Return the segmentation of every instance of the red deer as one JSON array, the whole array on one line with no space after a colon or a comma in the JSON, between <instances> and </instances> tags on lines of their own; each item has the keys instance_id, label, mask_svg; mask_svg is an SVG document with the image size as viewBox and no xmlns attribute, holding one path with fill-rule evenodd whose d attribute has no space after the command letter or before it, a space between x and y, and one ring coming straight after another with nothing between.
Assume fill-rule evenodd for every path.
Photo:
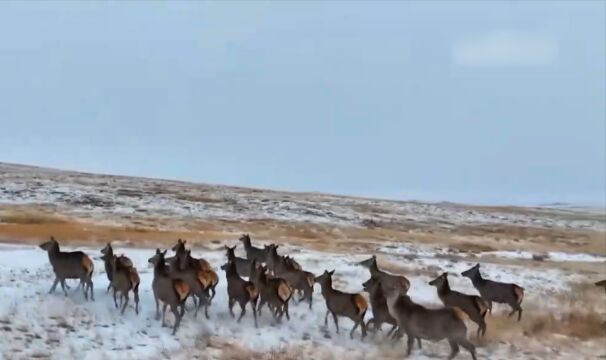
<instances>
[{"instance_id":1,"label":"red deer","mask_svg":"<svg viewBox=\"0 0 606 360\"><path fill-rule=\"evenodd\" d=\"M411 354L415 338L418 338L436 341L447 339L451 348L451 353L448 359L453 359L459 352L459 345L470 351L473 360L477 360L476 355L475 346L467 340L467 329L464 320L466 316L464 312L458 308L428 309L420 305L415 303L406 295L402 295L402 289L398 289L398 286L393 284L386 287L385 294L387 300L387 304L390 314L396 319L399 328L398 333L404 332L407 336L407 357Z\"/></svg>"},{"instance_id":2,"label":"red deer","mask_svg":"<svg viewBox=\"0 0 606 360\"><path fill-rule=\"evenodd\" d=\"M476 264L475 266L461 273L461 275L470 278L474 286L478 291L483 300L487 301L488 307L488 312L492 314L492 302L505 303L509 305L512 309L508 316L510 317L518 311L518 321L521 321L522 311L521 304L524 297L524 288L521 287L515 284L498 282L482 278L480 271L480 264Z\"/></svg>"},{"instance_id":3,"label":"red deer","mask_svg":"<svg viewBox=\"0 0 606 360\"><path fill-rule=\"evenodd\" d=\"M210 300L210 296L208 290L211 284L211 279L208 273L203 270L190 268L182 270L179 262L180 258L177 256L168 261L169 274L172 278L184 281L188 286L195 305L195 311L194 315L195 319L199 310L203 304L205 307L205 317L209 319L208 311L208 307Z\"/></svg>"},{"instance_id":4,"label":"red deer","mask_svg":"<svg viewBox=\"0 0 606 360\"><path fill-rule=\"evenodd\" d=\"M267 276L267 269L262 266L258 267L255 259L253 260L251 266L250 275L251 273L251 280L259 290L260 296L260 302L257 308L260 316L263 305L267 303L274 317L277 321L280 321L285 313L287 320L290 320L288 309L288 304L293 292L286 280L279 278L271 278Z\"/></svg>"},{"instance_id":5,"label":"red deer","mask_svg":"<svg viewBox=\"0 0 606 360\"><path fill-rule=\"evenodd\" d=\"M208 282L208 288L210 292L210 297L208 300L208 304L210 306L215 296L216 292L216 288L219 282L219 278L216 272L212 268L203 266L201 261L198 261L201 259L196 259L191 256L191 250L187 250L182 252L175 256L179 259L180 270L185 271L189 270L193 270L202 271L204 276Z\"/></svg>"},{"instance_id":6,"label":"red deer","mask_svg":"<svg viewBox=\"0 0 606 360\"><path fill-rule=\"evenodd\" d=\"M313 288L315 281L315 277L312 273L291 267L285 259L277 254L277 250L278 246L274 245L268 246L267 267L273 272L274 276L277 276L286 280L293 289L297 290L300 296L299 301L307 300L309 305L309 309L312 309L313 295ZM270 268L270 263L274 267Z\"/></svg>"},{"instance_id":7,"label":"red deer","mask_svg":"<svg viewBox=\"0 0 606 360\"><path fill-rule=\"evenodd\" d=\"M256 260L259 264L265 262L266 260L267 253L266 249L254 247L251 242L250 236L247 234L243 234L239 239L243 244L246 254L247 260Z\"/></svg>"},{"instance_id":8,"label":"red deer","mask_svg":"<svg viewBox=\"0 0 606 360\"><path fill-rule=\"evenodd\" d=\"M447 273L444 273L428 283L437 288L438 297L446 307L457 307L464 311L468 315L470 319L478 325L477 336L485 335L486 329L485 317L488 308L486 303L480 296L464 294L450 289Z\"/></svg>"},{"instance_id":9,"label":"red deer","mask_svg":"<svg viewBox=\"0 0 606 360\"><path fill-rule=\"evenodd\" d=\"M55 275L55 280L48 293L54 293L59 281L65 294L67 297L65 279L79 279L82 287L85 299L88 300L88 292L90 292L90 297L94 302L92 275L94 270L94 266L91 258L81 251L67 252L61 252L59 244L52 235L50 240L39 245L40 248L47 251L49 259Z\"/></svg>"},{"instance_id":10,"label":"red deer","mask_svg":"<svg viewBox=\"0 0 606 360\"><path fill-rule=\"evenodd\" d=\"M374 254L372 257L361 262L358 264L368 268L370 273L371 277L378 278L384 291L386 287L393 285L396 286L403 291L404 295L408 291L410 284L409 280L405 277L400 275L396 275L392 274L379 270L377 263L376 257Z\"/></svg>"},{"instance_id":11,"label":"red deer","mask_svg":"<svg viewBox=\"0 0 606 360\"><path fill-rule=\"evenodd\" d=\"M189 288L186 282L182 280L172 278L167 272L165 258L166 250L162 252L157 248L155 255L147 261L154 266L154 275L152 283L152 288L156 305L156 319L160 319L159 303L163 302L162 317L162 327L166 326L165 319L166 308L169 306L175 318L172 335L174 335L180 324L184 311L185 307L184 303L189 295Z\"/></svg>"},{"instance_id":12,"label":"red deer","mask_svg":"<svg viewBox=\"0 0 606 360\"><path fill-rule=\"evenodd\" d=\"M120 313L123 314L128 304L129 298L128 294L132 289L134 296L136 314L138 314L139 298L138 290L140 282L140 278L136 269L132 266L128 266L129 263L132 264L129 259L122 255L118 256L112 255L109 261L111 266L112 280L110 284L113 289L113 297L116 308L118 308L118 304L116 298L117 293L121 293L120 302L123 306Z\"/></svg>"},{"instance_id":13,"label":"red deer","mask_svg":"<svg viewBox=\"0 0 606 360\"><path fill-rule=\"evenodd\" d=\"M111 260L114 255L113 249L109 241L104 248L100 251L102 255L100 260L103 260L106 273L109 283L106 292L108 292L111 288L111 284L113 276ZM120 265L124 267L133 267L133 263L131 259L123 255L119 256Z\"/></svg>"},{"instance_id":14,"label":"red deer","mask_svg":"<svg viewBox=\"0 0 606 360\"><path fill-rule=\"evenodd\" d=\"M175 244L171 250L175 252L175 256L177 256L181 254L186 251L185 245L187 241L187 240L178 239L177 244ZM206 260L202 258L197 259L195 258L191 258L190 261L199 263L195 265L196 268L200 268L204 270L212 270L210 263ZM166 257L166 261L169 261L173 258L171 257L167 258Z\"/></svg>"},{"instance_id":15,"label":"red deer","mask_svg":"<svg viewBox=\"0 0 606 360\"><path fill-rule=\"evenodd\" d=\"M226 264L222 265L221 269L225 271L227 280L228 301L228 305L231 316L235 317L233 310L233 306L237 301L241 308L241 313L237 321L240 322L246 311L246 305L250 302L253 312L255 327L257 327L257 310L256 308L259 296L259 292L256 286L252 282L242 279L238 273L235 262L229 260Z\"/></svg>"},{"instance_id":16,"label":"red deer","mask_svg":"<svg viewBox=\"0 0 606 360\"><path fill-rule=\"evenodd\" d=\"M226 256L229 262L233 262L235 265L239 276L250 277L251 260L246 259L235 256L235 250L237 246L229 247L224 245L226 252Z\"/></svg>"},{"instance_id":17,"label":"red deer","mask_svg":"<svg viewBox=\"0 0 606 360\"><path fill-rule=\"evenodd\" d=\"M338 316L343 316L352 320L355 324L350 333L350 338L353 338L353 334L356 328L360 325L362 334L362 340L366 335L366 326L364 322L364 317L368 307L367 302L362 295L358 294L347 293L337 290L332 287L332 277L334 270L329 272L325 270L323 274L315 278L315 282L320 283L322 295L325 299L327 310L325 317L325 326L327 326L329 313L332 315L336 328L337 335L339 333Z\"/></svg>"}]
</instances>

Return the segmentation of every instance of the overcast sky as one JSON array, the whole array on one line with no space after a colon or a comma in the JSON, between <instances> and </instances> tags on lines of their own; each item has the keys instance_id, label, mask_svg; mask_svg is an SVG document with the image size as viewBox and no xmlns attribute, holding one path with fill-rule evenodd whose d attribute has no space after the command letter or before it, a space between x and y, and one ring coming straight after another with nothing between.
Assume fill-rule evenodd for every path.
<instances>
[{"instance_id":1,"label":"overcast sky","mask_svg":"<svg viewBox=\"0 0 606 360\"><path fill-rule=\"evenodd\" d=\"M465 202L531 204L557 202L604 204L606 196L606 46L605 3L600 1L470 2L270 2L245 2L218 3L128 2L0 3L0 161L23 163L87 171L146 176L301 191L319 191L403 199L444 200Z\"/></svg>"}]
</instances>

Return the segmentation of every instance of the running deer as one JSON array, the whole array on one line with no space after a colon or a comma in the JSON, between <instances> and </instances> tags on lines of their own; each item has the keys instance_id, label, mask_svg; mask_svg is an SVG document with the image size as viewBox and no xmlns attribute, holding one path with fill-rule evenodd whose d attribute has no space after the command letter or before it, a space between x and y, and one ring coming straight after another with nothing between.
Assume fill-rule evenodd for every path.
<instances>
[{"instance_id":1,"label":"running deer","mask_svg":"<svg viewBox=\"0 0 606 360\"><path fill-rule=\"evenodd\" d=\"M260 316L263 305L267 303L275 318L279 323L285 313L287 320L290 320L288 308L289 301L293 293L292 289L288 284L286 280L279 278L272 278L268 277L266 271L268 270L263 266L257 266L256 260L253 260L251 264L250 277L251 280L259 290L260 296L260 302L257 308L257 310Z\"/></svg>"},{"instance_id":2,"label":"running deer","mask_svg":"<svg viewBox=\"0 0 606 360\"><path fill-rule=\"evenodd\" d=\"M104 248L99 251L102 253L101 260L103 260L106 273L109 283L107 288L106 293L111 289L111 284L113 277L112 263L112 259L114 255L113 248L109 241ZM118 259L121 265L125 267L133 267L133 263L131 259L123 255L121 255Z\"/></svg>"},{"instance_id":3,"label":"running deer","mask_svg":"<svg viewBox=\"0 0 606 360\"><path fill-rule=\"evenodd\" d=\"M353 334L356 328L360 325L362 334L362 340L366 335L366 326L364 322L364 317L368 307L367 302L362 295L358 294L347 293L337 290L332 287L332 276L335 270L329 271L325 270L323 274L315 278L315 282L320 283L322 295L325 299L327 310L325 317L325 326L328 326L328 315L331 314L335 323L337 335L339 333L338 316L346 317L352 320L355 324L350 333L350 338L353 338Z\"/></svg>"},{"instance_id":4,"label":"running deer","mask_svg":"<svg viewBox=\"0 0 606 360\"><path fill-rule=\"evenodd\" d=\"M206 260L202 258L193 258L187 260L196 268L200 268L204 270L212 270L210 263ZM185 245L187 240L178 239L177 244L173 245L172 251L175 252L175 256L178 256L186 251ZM166 258L166 261L170 261L173 257L168 257L170 258Z\"/></svg>"},{"instance_id":5,"label":"running deer","mask_svg":"<svg viewBox=\"0 0 606 360\"><path fill-rule=\"evenodd\" d=\"M606 279L604 280L602 280L595 283L595 286L599 287L603 287L606 291Z\"/></svg>"},{"instance_id":6,"label":"running deer","mask_svg":"<svg viewBox=\"0 0 606 360\"><path fill-rule=\"evenodd\" d=\"M367 330L370 329L370 324L372 323L374 327L374 332L381 329L382 324L385 323L392 325L392 327L386 336L389 337L398 327L396 319L390 314L385 296L379 279L370 277L370 279L363 283L364 290L369 293L373 316L366 324ZM422 349L421 339L417 338L418 347Z\"/></svg>"},{"instance_id":7,"label":"running deer","mask_svg":"<svg viewBox=\"0 0 606 360\"><path fill-rule=\"evenodd\" d=\"M267 251L263 248L258 248L253 246L250 238L249 234L243 234L239 239L243 244L246 254L247 260L256 260L259 264L266 262Z\"/></svg>"},{"instance_id":8,"label":"running deer","mask_svg":"<svg viewBox=\"0 0 606 360\"><path fill-rule=\"evenodd\" d=\"M237 246L229 247L226 245L224 245L228 262L233 262L235 265L239 276L250 277L251 260L246 259L235 256L235 250Z\"/></svg>"},{"instance_id":9,"label":"running deer","mask_svg":"<svg viewBox=\"0 0 606 360\"><path fill-rule=\"evenodd\" d=\"M510 317L518 311L518 321L521 321L522 311L521 304L524 297L524 288L512 283L503 283L485 279L481 276L480 269L480 263L461 273L461 275L470 278L474 287L478 290L482 299L486 301L488 305L488 312L492 314L492 302L508 304L512 309L508 316Z\"/></svg>"},{"instance_id":10,"label":"running deer","mask_svg":"<svg viewBox=\"0 0 606 360\"><path fill-rule=\"evenodd\" d=\"M211 287L212 281L211 275L206 271L200 269L188 268L183 269L180 264L181 258L176 256L168 260L169 274L172 278L184 281L188 286L195 305L195 310L194 317L197 318L198 311L203 304L205 307L205 317L209 319L208 310L208 306L210 301L210 297L208 289Z\"/></svg>"},{"instance_id":11,"label":"running deer","mask_svg":"<svg viewBox=\"0 0 606 360\"><path fill-rule=\"evenodd\" d=\"M52 235L50 240L39 245L40 248L47 251L49 259L55 275L55 280L48 293L54 293L59 281L65 294L67 297L65 279L79 279L82 287L85 299L88 300L88 292L90 292L90 297L94 302L92 275L94 270L94 266L91 258L81 251L67 252L62 252L58 243Z\"/></svg>"},{"instance_id":12,"label":"running deer","mask_svg":"<svg viewBox=\"0 0 606 360\"><path fill-rule=\"evenodd\" d=\"M119 308L116 297L117 293L120 293L120 303L123 304L121 311L123 315L129 301L129 293L132 289L134 296L136 314L138 314L139 300L138 290L140 282L140 278L136 269L132 266L128 266L129 263L132 264L129 259L122 255L118 256L112 255L109 261L111 267L112 279L110 285L113 289L113 297L116 308Z\"/></svg>"},{"instance_id":13,"label":"running deer","mask_svg":"<svg viewBox=\"0 0 606 360\"><path fill-rule=\"evenodd\" d=\"M486 327L485 317L487 312L488 307L485 301L478 296L464 294L450 289L447 273L443 273L435 279L429 282L429 285L435 286L437 289L438 296L442 302L446 307L457 307L464 311L469 316L470 320L474 322L478 325L477 336L485 335Z\"/></svg>"},{"instance_id":14,"label":"running deer","mask_svg":"<svg viewBox=\"0 0 606 360\"><path fill-rule=\"evenodd\" d=\"M403 291L403 294L406 294L410 286L409 280L405 277L400 275L396 275L392 274L379 270L377 263L376 255L373 255L372 257L361 262L359 264L369 269L370 275L375 278L379 279L384 291L385 291L386 287L395 286Z\"/></svg>"},{"instance_id":15,"label":"running deer","mask_svg":"<svg viewBox=\"0 0 606 360\"><path fill-rule=\"evenodd\" d=\"M201 260L204 259L196 259L191 256L191 249L180 252L176 257L179 261L179 266L182 271L192 270L201 271L208 282L207 288L210 292L210 297L207 305L210 306L215 296L216 292L216 288L219 282L219 278L217 274L213 269L208 266L204 266Z\"/></svg>"},{"instance_id":16,"label":"running deer","mask_svg":"<svg viewBox=\"0 0 606 360\"><path fill-rule=\"evenodd\" d=\"M402 289L399 289L397 285L392 284L386 287L385 294L389 311L392 316L396 319L399 328L398 333L404 332L407 336L407 357L411 354L415 338L419 338L434 341L439 341L447 338L451 348L451 353L448 359L453 359L459 352L459 347L461 346L470 352L473 360L477 360L476 355L475 347L467 338L467 329L464 320L466 316L462 310L456 307L452 308L428 309L415 303L406 295L402 295Z\"/></svg>"},{"instance_id":17,"label":"running deer","mask_svg":"<svg viewBox=\"0 0 606 360\"><path fill-rule=\"evenodd\" d=\"M289 265L287 261L282 257L277 254L278 245L268 245L267 268L273 272L273 275L282 278L288 282L292 289L297 290L300 297L298 301L308 300L309 309L312 310L313 295L315 276L310 272L297 269Z\"/></svg>"},{"instance_id":18,"label":"running deer","mask_svg":"<svg viewBox=\"0 0 606 360\"><path fill-rule=\"evenodd\" d=\"M186 282L182 280L172 278L167 272L165 258L166 250L160 251L158 248L155 255L147 261L154 267L154 275L152 283L152 288L156 305L156 320L159 320L160 316L159 303L163 302L162 315L162 327L166 326L165 317L166 310L169 305L175 319L172 335L174 335L181 321L185 307L184 303L189 295L189 288Z\"/></svg>"},{"instance_id":19,"label":"running deer","mask_svg":"<svg viewBox=\"0 0 606 360\"><path fill-rule=\"evenodd\" d=\"M259 292L256 286L252 282L242 279L238 273L235 261L229 261L220 268L225 271L227 281L228 303L229 310L232 317L235 317L233 310L233 306L237 301L239 304L241 309L241 313L237 321L240 322L246 311L246 306L249 302L253 311L255 326L257 328L257 304L259 296Z\"/></svg>"}]
</instances>

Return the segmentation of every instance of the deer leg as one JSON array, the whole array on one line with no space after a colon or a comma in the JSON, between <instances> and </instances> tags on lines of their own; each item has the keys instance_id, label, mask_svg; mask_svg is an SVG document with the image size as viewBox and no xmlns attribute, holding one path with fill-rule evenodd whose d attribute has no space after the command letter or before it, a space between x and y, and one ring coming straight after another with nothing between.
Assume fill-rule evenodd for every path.
<instances>
[{"instance_id":1,"label":"deer leg","mask_svg":"<svg viewBox=\"0 0 606 360\"><path fill-rule=\"evenodd\" d=\"M284 301L283 308L286 315L287 320L290 321L289 309L289 305L287 300L285 303Z\"/></svg>"},{"instance_id":2,"label":"deer leg","mask_svg":"<svg viewBox=\"0 0 606 360\"><path fill-rule=\"evenodd\" d=\"M521 321L522 313L523 310L522 309L518 304L518 322Z\"/></svg>"},{"instance_id":3,"label":"deer leg","mask_svg":"<svg viewBox=\"0 0 606 360\"><path fill-rule=\"evenodd\" d=\"M411 355L414 344L414 338L412 335L408 334L407 335L407 356L409 356Z\"/></svg>"},{"instance_id":4,"label":"deer leg","mask_svg":"<svg viewBox=\"0 0 606 360\"><path fill-rule=\"evenodd\" d=\"M158 320L160 319L159 302L157 295L156 295L154 291L154 298L156 306L156 320Z\"/></svg>"},{"instance_id":5,"label":"deer leg","mask_svg":"<svg viewBox=\"0 0 606 360\"><path fill-rule=\"evenodd\" d=\"M471 355L473 360L477 360L475 346L470 342L468 340L462 339L464 340L460 340L459 343L462 347L469 351Z\"/></svg>"},{"instance_id":6,"label":"deer leg","mask_svg":"<svg viewBox=\"0 0 606 360\"><path fill-rule=\"evenodd\" d=\"M122 296L124 299L124 305L123 305L121 313L124 314L124 313L129 301L128 291L125 292L124 291Z\"/></svg>"},{"instance_id":7,"label":"deer leg","mask_svg":"<svg viewBox=\"0 0 606 360\"><path fill-rule=\"evenodd\" d=\"M266 301L265 297L261 297L261 299L259 305L257 309L258 314L261 315L263 306L265 305ZM269 308L269 303L268 306ZM271 311L271 308L270 309Z\"/></svg>"},{"instance_id":8,"label":"deer leg","mask_svg":"<svg viewBox=\"0 0 606 360\"><path fill-rule=\"evenodd\" d=\"M419 349L422 349L422 345L421 338L419 337L415 338L417 339L417 342Z\"/></svg>"},{"instance_id":9,"label":"deer leg","mask_svg":"<svg viewBox=\"0 0 606 360\"><path fill-rule=\"evenodd\" d=\"M338 319L336 314L335 313L331 311L332 316L335 323L337 335L339 332Z\"/></svg>"},{"instance_id":10,"label":"deer leg","mask_svg":"<svg viewBox=\"0 0 606 360\"><path fill-rule=\"evenodd\" d=\"M165 313L168 305L167 303L163 303L162 312L162 327L164 327L166 326L165 319Z\"/></svg>"},{"instance_id":11,"label":"deer leg","mask_svg":"<svg viewBox=\"0 0 606 360\"><path fill-rule=\"evenodd\" d=\"M201 296L198 300L198 303L195 309L194 316L194 318L197 318L197 314L199 310L203 303Z\"/></svg>"},{"instance_id":12,"label":"deer leg","mask_svg":"<svg viewBox=\"0 0 606 360\"><path fill-rule=\"evenodd\" d=\"M235 315L233 311L234 299L230 297L228 301L228 305L230 314L231 314L232 318L235 318Z\"/></svg>"},{"instance_id":13,"label":"deer leg","mask_svg":"<svg viewBox=\"0 0 606 360\"><path fill-rule=\"evenodd\" d=\"M62 289L66 297L68 294L66 288L66 284L65 279L63 279L60 281L62 288Z\"/></svg>"},{"instance_id":14,"label":"deer leg","mask_svg":"<svg viewBox=\"0 0 606 360\"><path fill-rule=\"evenodd\" d=\"M94 287L92 279L92 277L89 277L88 281L88 285L89 285L91 301L94 301Z\"/></svg>"},{"instance_id":15,"label":"deer leg","mask_svg":"<svg viewBox=\"0 0 606 360\"><path fill-rule=\"evenodd\" d=\"M176 331L180 324L181 320L181 316L178 309L178 305L174 304L175 305L171 305L171 310L175 318L175 321L173 329L172 335L175 335Z\"/></svg>"},{"instance_id":16,"label":"deer leg","mask_svg":"<svg viewBox=\"0 0 606 360\"><path fill-rule=\"evenodd\" d=\"M116 298L117 292L117 291L115 287L113 289L113 297L115 305L115 308L118 308L119 307L117 301L117 296Z\"/></svg>"},{"instance_id":17,"label":"deer leg","mask_svg":"<svg viewBox=\"0 0 606 360\"><path fill-rule=\"evenodd\" d=\"M246 311L246 302L239 301L239 302L241 309L241 313L237 321L239 323L244 315L245 315Z\"/></svg>"},{"instance_id":18,"label":"deer leg","mask_svg":"<svg viewBox=\"0 0 606 360\"><path fill-rule=\"evenodd\" d=\"M451 348L451 353L449 357L449 360L453 359L459 352L459 345L454 340L450 340L450 339L448 340Z\"/></svg>"},{"instance_id":19,"label":"deer leg","mask_svg":"<svg viewBox=\"0 0 606 360\"><path fill-rule=\"evenodd\" d=\"M355 330L360 324L360 322L358 321L356 322L355 322L354 326L350 332L350 338L353 339L353 334Z\"/></svg>"},{"instance_id":20,"label":"deer leg","mask_svg":"<svg viewBox=\"0 0 606 360\"><path fill-rule=\"evenodd\" d=\"M255 325L255 329L256 328L258 327L257 322L257 308L256 310L257 301L258 300L254 299L250 301L250 303L252 308Z\"/></svg>"},{"instance_id":21,"label":"deer leg","mask_svg":"<svg viewBox=\"0 0 606 360\"><path fill-rule=\"evenodd\" d=\"M210 304L214 298L216 293L215 286L217 285L215 285L210 288L210 290L211 294L209 302L209 306Z\"/></svg>"},{"instance_id":22,"label":"deer leg","mask_svg":"<svg viewBox=\"0 0 606 360\"><path fill-rule=\"evenodd\" d=\"M397 328L398 327L397 325L393 325L391 329L389 331L386 336L386 338L390 337L390 335L392 335Z\"/></svg>"},{"instance_id":23,"label":"deer leg","mask_svg":"<svg viewBox=\"0 0 606 360\"><path fill-rule=\"evenodd\" d=\"M138 315L139 300L138 287L138 283L133 290L134 295L135 307L136 314Z\"/></svg>"},{"instance_id":24,"label":"deer leg","mask_svg":"<svg viewBox=\"0 0 606 360\"><path fill-rule=\"evenodd\" d=\"M327 309L325 316L325 327L329 326L327 325L328 321L328 316L330 312L331 311Z\"/></svg>"},{"instance_id":25,"label":"deer leg","mask_svg":"<svg viewBox=\"0 0 606 360\"><path fill-rule=\"evenodd\" d=\"M111 286L111 282L110 282L107 287L106 292L106 294L109 293Z\"/></svg>"},{"instance_id":26,"label":"deer leg","mask_svg":"<svg viewBox=\"0 0 606 360\"><path fill-rule=\"evenodd\" d=\"M488 311L491 316L492 314L492 301L487 301Z\"/></svg>"},{"instance_id":27,"label":"deer leg","mask_svg":"<svg viewBox=\"0 0 606 360\"><path fill-rule=\"evenodd\" d=\"M477 337L484 336L486 331L486 324L483 318L481 316L478 320L478 324Z\"/></svg>"},{"instance_id":28,"label":"deer leg","mask_svg":"<svg viewBox=\"0 0 606 360\"><path fill-rule=\"evenodd\" d=\"M56 277L48 293L50 294L54 292L56 288L56 287L59 283L59 281L60 281L58 277Z\"/></svg>"}]
</instances>

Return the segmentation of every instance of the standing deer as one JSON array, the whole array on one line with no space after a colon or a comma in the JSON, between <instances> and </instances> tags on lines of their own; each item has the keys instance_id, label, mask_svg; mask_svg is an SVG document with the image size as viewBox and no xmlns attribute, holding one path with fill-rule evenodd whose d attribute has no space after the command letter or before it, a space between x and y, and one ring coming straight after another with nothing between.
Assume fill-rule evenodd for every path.
<instances>
[{"instance_id":1,"label":"standing deer","mask_svg":"<svg viewBox=\"0 0 606 360\"><path fill-rule=\"evenodd\" d=\"M159 303L163 302L162 315L162 327L166 326L165 319L166 308L169 306L175 318L172 335L174 335L181 321L185 307L184 303L189 295L189 288L186 282L182 280L172 278L167 272L165 259L166 249L162 253L158 248L155 255L147 261L154 266L154 275L152 283L152 288L156 305L156 320L160 319Z\"/></svg>"},{"instance_id":2,"label":"standing deer","mask_svg":"<svg viewBox=\"0 0 606 360\"><path fill-rule=\"evenodd\" d=\"M390 313L397 321L399 329L398 333L406 332L407 338L407 357L411 354L415 338L420 338L435 341L439 341L447 338L451 348L451 353L448 359L452 359L459 353L460 345L469 351L473 360L477 360L476 355L475 346L467 340L467 330L464 320L466 316L463 311L457 308L428 309L420 305L415 303L406 295L402 295L402 289L399 289L397 285L392 284L386 287L385 294L388 308Z\"/></svg>"},{"instance_id":3,"label":"standing deer","mask_svg":"<svg viewBox=\"0 0 606 360\"><path fill-rule=\"evenodd\" d=\"M243 244L246 254L247 260L256 260L259 264L265 262L266 260L267 253L266 249L254 247L251 242L249 234L243 234L239 239Z\"/></svg>"},{"instance_id":4,"label":"standing deer","mask_svg":"<svg viewBox=\"0 0 606 360\"><path fill-rule=\"evenodd\" d=\"M49 260L55 274L55 280L48 293L54 293L59 281L65 294L67 297L65 279L79 279L82 287L85 299L88 300L88 292L90 292L90 297L94 302L92 275L94 270L94 266L92 260L86 254L81 251L67 252L61 252L59 244L52 235L50 240L39 245L40 248L48 252Z\"/></svg>"},{"instance_id":5,"label":"standing deer","mask_svg":"<svg viewBox=\"0 0 606 360\"><path fill-rule=\"evenodd\" d=\"M188 268L182 269L179 257L176 256L168 261L169 274L172 278L184 281L188 286L195 305L195 310L194 317L196 318L199 310L202 305L205 305L205 317L209 319L208 310L208 305L210 301L210 298L208 290L210 288L212 281L208 272L200 269Z\"/></svg>"},{"instance_id":6,"label":"standing deer","mask_svg":"<svg viewBox=\"0 0 606 360\"><path fill-rule=\"evenodd\" d=\"M278 255L277 250L278 246L274 245L268 245L267 265L268 269L272 271L274 275L282 278L287 281L290 286L294 289L297 290L300 296L299 301L307 300L309 305L309 309L312 310L313 294L313 289L315 281L315 276L310 272L301 270L291 266L285 258Z\"/></svg>"},{"instance_id":7,"label":"standing deer","mask_svg":"<svg viewBox=\"0 0 606 360\"><path fill-rule=\"evenodd\" d=\"M129 298L128 294L132 289L134 296L136 314L138 314L139 300L138 290L140 282L140 278L136 269L132 266L124 265L129 263L129 261L124 255L118 256L112 255L109 260L111 267L112 279L110 285L113 289L113 297L116 308L118 308L118 304L116 298L117 293L121 293L120 302L123 306L120 313L123 314L128 304Z\"/></svg>"},{"instance_id":8,"label":"standing deer","mask_svg":"<svg viewBox=\"0 0 606 360\"><path fill-rule=\"evenodd\" d=\"M235 256L235 250L237 245L230 247L223 245L226 251L226 255L228 262L232 262L236 265L238 275L245 277L250 277L251 260L246 259Z\"/></svg>"},{"instance_id":9,"label":"standing deer","mask_svg":"<svg viewBox=\"0 0 606 360\"><path fill-rule=\"evenodd\" d=\"M203 269L204 270L212 270L210 263L206 260L202 258L197 259L192 257L189 261L193 263L197 263L196 265L192 264L194 267ZM186 251L185 245L187 240L178 239L177 243L173 246L172 251L174 251L176 256L178 256ZM168 257L170 258L166 258L167 261L171 261L172 257Z\"/></svg>"},{"instance_id":10,"label":"standing deer","mask_svg":"<svg viewBox=\"0 0 606 360\"><path fill-rule=\"evenodd\" d=\"M376 257L374 254L371 258L362 261L358 264L368 268L371 276L372 277L379 279L384 291L385 291L386 287L393 286L397 286L405 295L410 287L410 283L408 279L404 276L391 274L380 270L378 267Z\"/></svg>"},{"instance_id":11,"label":"standing deer","mask_svg":"<svg viewBox=\"0 0 606 360\"><path fill-rule=\"evenodd\" d=\"M246 311L246 306L249 302L253 311L255 326L257 328L257 310L256 308L259 296L259 292L255 285L252 282L242 279L238 273L235 262L230 260L225 264L220 268L225 271L227 280L228 301L228 305L231 316L235 317L233 310L233 306L237 301L239 304L241 309L241 313L237 321L240 322Z\"/></svg>"},{"instance_id":12,"label":"standing deer","mask_svg":"<svg viewBox=\"0 0 606 360\"><path fill-rule=\"evenodd\" d=\"M353 334L356 328L360 325L362 334L362 340L366 335L366 326L364 322L364 316L368 308L367 302L362 295L358 294L347 293L337 290L332 287L332 277L334 270L329 272L325 270L323 274L315 278L315 282L320 283L322 295L325 299L327 310L325 317L325 326L327 326L329 312L332 316L336 327L337 334L339 333L338 316L343 316L352 320L355 324L350 333L350 338L353 338Z\"/></svg>"},{"instance_id":13,"label":"standing deer","mask_svg":"<svg viewBox=\"0 0 606 360\"><path fill-rule=\"evenodd\" d=\"M190 271L192 270L201 271L208 282L207 288L210 292L210 297L207 305L210 306L215 296L216 292L216 288L219 282L219 278L217 274L213 269L208 266L203 266L202 259L196 259L191 256L191 249L180 252L176 257L179 262L179 266L181 271Z\"/></svg>"},{"instance_id":14,"label":"standing deer","mask_svg":"<svg viewBox=\"0 0 606 360\"><path fill-rule=\"evenodd\" d=\"M480 269L480 263L461 273L461 275L470 278L474 287L478 290L482 299L486 301L488 305L488 312L492 314L492 302L505 303L509 305L512 309L508 316L510 317L516 312L518 312L518 321L521 321L522 311L521 304L524 297L524 288L512 283L503 283L485 279L481 276Z\"/></svg>"},{"instance_id":15,"label":"standing deer","mask_svg":"<svg viewBox=\"0 0 606 360\"><path fill-rule=\"evenodd\" d=\"M457 307L464 311L468 315L470 319L478 325L477 336L485 335L486 327L485 317L488 309L486 302L478 296L464 294L450 289L447 273L443 273L435 279L429 282L429 285L435 286L437 289L438 296L442 302L446 307Z\"/></svg>"},{"instance_id":16,"label":"standing deer","mask_svg":"<svg viewBox=\"0 0 606 360\"><path fill-rule=\"evenodd\" d=\"M104 248L100 250L101 254L102 254L101 259L103 260L106 273L109 283L107 288L106 293L111 289L111 284L113 277L112 262L112 258L114 255L113 249L109 241ZM123 267L133 267L133 263L131 259L123 255L121 255L118 259Z\"/></svg>"},{"instance_id":17,"label":"standing deer","mask_svg":"<svg viewBox=\"0 0 606 360\"><path fill-rule=\"evenodd\" d=\"M285 313L287 320L290 320L288 309L288 304L293 292L286 280L279 278L271 278L267 276L267 269L263 266L258 267L255 259L251 263L250 278L251 280L259 290L260 296L260 302L257 308L257 310L260 316L263 305L267 303L274 317L277 321L280 321Z\"/></svg>"}]
</instances>

